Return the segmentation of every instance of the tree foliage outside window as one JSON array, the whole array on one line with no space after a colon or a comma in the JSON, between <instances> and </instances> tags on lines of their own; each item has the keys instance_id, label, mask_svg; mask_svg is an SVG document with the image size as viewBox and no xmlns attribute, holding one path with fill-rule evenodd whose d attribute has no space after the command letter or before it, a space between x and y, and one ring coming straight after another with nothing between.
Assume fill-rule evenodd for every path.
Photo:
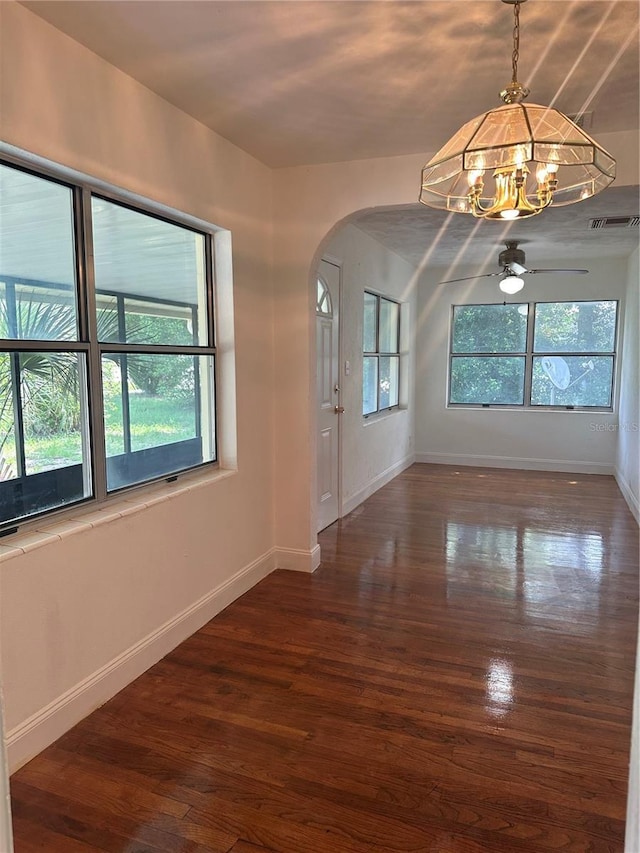
<instances>
[{"instance_id":1,"label":"tree foliage outside window","mask_svg":"<svg viewBox=\"0 0 640 853\"><path fill-rule=\"evenodd\" d=\"M618 302L614 300L453 306L449 379L449 405L491 406L498 405L512 406L609 409L612 404Z\"/></svg>"},{"instance_id":2,"label":"tree foliage outside window","mask_svg":"<svg viewBox=\"0 0 640 853\"><path fill-rule=\"evenodd\" d=\"M400 357L400 307L399 303L381 296L365 291L364 296L363 331L363 415L366 417L376 412L393 408L399 405Z\"/></svg>"},{"instance_id":3,"label":"tree foliage outside window","mask_svg":"<svg viewBox=\"0 0 640 853\"><path fill-rule=\"evenodd\" d=\"M450 400L455 403L468 404L478 404L523 405L525 358L517 357L489 356L480 358L467 356L453 358L451 365L450 388Z\"/></svg>"},{"instance_id":4,"label":"tree foliage outside window","mask_svg":"<svg viewBox=\"0 0 640 853\"><path fill-rule=\"evenodd\" d=\"M455 306L452 345L452 353L523 353L526 349L527 327L527 306L520 304L499 305L475 305Z\"/></svg>"}]
</instances>

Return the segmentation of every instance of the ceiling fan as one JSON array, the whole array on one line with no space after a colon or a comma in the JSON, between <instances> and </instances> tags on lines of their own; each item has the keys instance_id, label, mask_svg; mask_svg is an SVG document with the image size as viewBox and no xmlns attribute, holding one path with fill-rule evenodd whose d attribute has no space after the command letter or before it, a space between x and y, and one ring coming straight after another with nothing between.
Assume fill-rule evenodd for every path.
<instances>
[{"instance_id":1,"label":"ceiling fan","mask_svg":"<svg viewBox=\"0 0 640 853\"><path fill-rule=\"evenodd\" d=\"M500 272L488 273L452 280L443 281L441 284L453 283L487 277L504 276L499 284L501 290L506 293L512 294L521 290L525 283L520 276L527 274L586 274L590 271L583 269L570 269L566 268L560 269L551 268L537 269L530 269L525 266L525 252L519 248L519 241L505 241L506 249L502 250L498 257L498 263L502 268Z\"/></svg>"}]
</instances>

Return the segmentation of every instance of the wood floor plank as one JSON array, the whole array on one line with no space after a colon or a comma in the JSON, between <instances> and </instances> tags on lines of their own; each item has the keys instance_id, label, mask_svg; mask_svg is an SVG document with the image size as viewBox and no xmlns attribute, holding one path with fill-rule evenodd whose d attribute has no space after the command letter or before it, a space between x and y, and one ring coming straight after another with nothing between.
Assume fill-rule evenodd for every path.
<instances>
[{"instance_id":1,"label":"wood floor plank","mask_svg":"<svg viewBox=\"0 0 640 853\"><path fill-rule=\"evenodd\" d=\"M97 847L84 842L65 832L61 834L42 824L37 820L29 820L17 815L13 820L15 839L15 849L21 853L31 853L35 851L51 853L105 853L105 847ZM141 853L156 853L147 849L141 848Z\"/></svg>"},{"instance_id":2,"label":"wood floor plank","mask_svg":"<svg viewBox=\"0 0 640 853\"><path fill-rule=\"evenodd\" d=\"M152 820L139 821L77 802L65 795L46 792L14 780L12 787L12 804L14 817L44 827L61 835L94 845L108 853L118 853L131 844L131 839L135 838L137 845L145 845L150 850L171 853L227 853L236 837L197 828L197 840L186 831L186 821L164 815L154 816Z\"/></svg>"},{"instance_id":3,"label":"wood floor plank","mask_svg":"<svg viewBox=\"0 0 640 853\"><path fill-rule=\"evenodd\" d=\"M638 529L612 477L414 465L321 535L322 565L314 575L275 571L12 778L17 851L136 853L592 853L620 853L623 847L638 606Z\"/></svg>"},{"instance_id":4,"label":"wood floor plank","mask_svg":"<svg viewBox=\"0 0 640 853\"><path fill-rule=\"evenodd\" d=\"M263 846L259 846L240 840L234 846L230 852L231 853L276 853L274 850L269 850Z\"/></svg>"}]
</instances>

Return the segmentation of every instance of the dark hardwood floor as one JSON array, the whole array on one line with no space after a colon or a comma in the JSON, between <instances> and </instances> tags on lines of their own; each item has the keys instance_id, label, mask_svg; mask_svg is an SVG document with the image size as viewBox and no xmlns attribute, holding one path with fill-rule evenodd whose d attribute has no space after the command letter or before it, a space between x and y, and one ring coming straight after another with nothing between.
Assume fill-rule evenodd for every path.
<instances>
[{"instance_id":1,"label":"dark hardwood floor","mask_svg":"<svg viewBox=\"0 0 640 853\"><path fill-rule=\"evenodd\" d=\"M611 477L414 465L343 520L320 534L323 564L313 576L279 571L271 575L122 692L12 777L16 852L223 853L419 853L621 853L623 846L638 601L638 529Z\"/></svg>"}]
</instances>

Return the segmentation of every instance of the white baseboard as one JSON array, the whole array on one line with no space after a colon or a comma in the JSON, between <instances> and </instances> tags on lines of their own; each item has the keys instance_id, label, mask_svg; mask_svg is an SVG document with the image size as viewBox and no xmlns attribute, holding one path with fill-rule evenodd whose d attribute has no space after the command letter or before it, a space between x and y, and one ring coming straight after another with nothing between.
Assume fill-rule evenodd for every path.
<instances>
[{"instance_id":1,"label":"white baseboard","mask_svg":"<svg viewBox=\"0 0 640 853\"><path fill-rule=\"evenodd\" d=\"M409 467L416 461L413 453L391 466L378 475L365 486L349 498L344 501L342 507L342 516L349 514L369 497Z\"/></svg>"},{"instance_id":2,"label":"white baseboard","mask_svg":"<svg viewBox=\"0 0 640 853\"><path fill-rule=\"evenodd\" d=\"M286 570L312 573L317 569L320 564L320 546L316 545L311 550L307 550L286 548L274 548L276 568Z\"/></svg>"},{"instance_id":3,"label":"white baseboard","mask_svg":"<svg viewBox=\"0 0 640 853\"><path fill-rule=\"evenodd\" d=\"M6 735L7 756L10 772L14 772L156 663L240 596L273 571L276 563L274 549L272 549L183 611L11 730Z\"/></svg>"},{"instance_id":4,"label":"white baseboard","mask_svg":"<svg viewBox=\"0 0 640 853\"><path fill-rule=\"evenodd\" d=\"M640 504L637 498L633 492L629 484L619 469L617 467L614 474L617 484L631 511L637 523L640 525Z\"/></svg>"},{"instance_id":5,"label":"white baseboard","mask_svg":"<svg viewBox=\"0 0 640 853\"><path fill-rule=\"evenodd\" d=\"M575 460L555 460L535 458L461 454L450 454L433 452L416 453L415 461L419 463L426 463L478 467L489 467L576 473L614 475L614 467L609 464L593 463Z\"/></svg>"}]
</instances>

